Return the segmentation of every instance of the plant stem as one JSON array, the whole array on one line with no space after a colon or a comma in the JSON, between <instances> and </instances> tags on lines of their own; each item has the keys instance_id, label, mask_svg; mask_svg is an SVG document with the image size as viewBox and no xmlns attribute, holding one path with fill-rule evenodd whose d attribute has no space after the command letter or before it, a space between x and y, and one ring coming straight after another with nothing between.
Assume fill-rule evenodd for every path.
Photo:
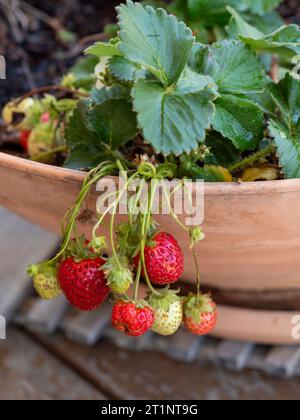
<instances>
[{"instance_id":1,"label":"plant stem","mask_svg":"<svg viewBox=\"0 0 300 420\"><path fill-rule=\"evenodd\" d=\"M32 157L32 158L29 159L32 161L38 162L55 154L65 152L69 149L68 148L67 146L60 146L58 147L53 149L47 152L42 153Z\"/></svg>"},{"instance_id":2,"label":"plant stem","mask_svg":"<svg viewBox=\"0 0 300 420\"><path fill-rule=\"evenodd\" d=\"M28 97L31 97L35 95L49 92L54 91L60 91L65 93L88 98L91 96L87 93L84 93L80 91L67 88L64 87L59 85L50 85L48 86L39 87L34 89L33 89L29 92L17 98L14 102L18 104Z\"/></svg>"},{"instance_id":3,"label":"plant stem","mask_svg":"<svg viewBox=\"0 0 300 420\"><path fill-rule=\"evenodd\" d=\"M139 301L138 300L138 293L140 280L142 267L142 263L140 260L139 262L136 277L135 282L134 299L135 302Z\"/></svg>"},{"instance_id":4,"label":"plant stem","mask_svg":"<svg viewBox=\"0 0 300 420\"><path fill-rule=\"evenodd\" d=\"M147 211L143 216L142 220L142 224L141 237L142 235L141 244L141 254L142 266L144 270L145 278L145 279L150 290L154 295L159 296L161 295L158 291L154 289L149 278L146 265L145 258L145 252L146 240L150 222L151 222L151 215L153 203L157 186L157 182L154 188L150 187L151 189L150 197L148 200L148 206Z\"/></svg>"},{"instance_id":5,"label":"plant stem","mask_svg":"<svg viewBox=\"0 0 300 420\"><path fill-rule=\"evenodd\" d=\"M67 225L63 231L63 235L64 239L60 250L57 254L49 263L50 264L57 262L62 255L63 255L67 248L71 239L71 236L73 231L81 208L83 203L87 196L93 184L97 183L99 180L108 175L116 168L113 164L105 166L101 165L97 168L99 172L95 174L95 170L92 171L93 176L90 180L90 172L87 176L83 184L83 186L72 209L67 212L65 218L69 218Z\"/></svg>"},{"instance_id":6,"label":"plant stem","mask_svg":"<svg viewBox=\"0 0 300 420\"><path fill-rule=\"evenodd\" d=\"M233 173L234 172L252 164L261 159L271 154L274 149L274 148L273 144L269 145L269 146L262 150L235 164L228 168L229 172Z\"/></svg>"},{"instance_id":7,"label":"plant stem","mask_svg":"<svg viewBox=\"0 0 300 420\"><path fill-rule=\"evenodd\" d=\"M166 189L164 184L163 187L163 191L165 196L167 200L167 202L171 215L176 222L184 231L189 233L190 232L188 228L179 220L178 216L177 216L172 208L169 197L167 190Z\"/></svg>"},{"instance_id":8,"label":"plant stem","mask_svg":"<svg viewBox=\"0 0 300 420\"><path fill-rule=\"evenodd\" d=\"M197 278L197 303L198 303L200 298L201 292L201 283L200 272L198 260L198 256L194 248L193 249L193 256L195 263Z\"/></svg>"}]
</instances>

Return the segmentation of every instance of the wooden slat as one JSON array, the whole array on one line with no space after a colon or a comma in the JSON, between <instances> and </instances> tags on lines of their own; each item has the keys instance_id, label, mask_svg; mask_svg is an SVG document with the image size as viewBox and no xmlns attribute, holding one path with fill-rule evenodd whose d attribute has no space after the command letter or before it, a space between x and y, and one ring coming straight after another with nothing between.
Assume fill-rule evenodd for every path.
<instances>
[{"instance_id":1,"label":"wooden slat","mask_svg":"<svg viewBox=\"0 0 300 420\"><path fill-rule=\"evenodd\" d=\"M47 352L24 334L18 330L10 328L8 332L7 340L0 342L0 400L61 400L65 399L76 400L82 399L87 400L103 400L107 398L104 394L97 390L73 371Z\"/></svg>"},{"instance_id":2,"label":"wooden slat","mask_svg":"<svg viewBox=\"0 0 300 420\"><path fill-rule=\"evenodd\" d=\"M64 316L69 306L68 302L62 294L59 298L50 301L44 300L37 298L32 306L26 315L23 321L24 325L29 329L33 331L38 332L45 334L52 334L56 331Z\"/></svg>"},{"instance_id":3,"label":"wooden slat","mask_svg":"<svg viewBox=\"0 0 300 420\"><path fill-rule=\"evenodd\" d=\"M270 374L288 378L292 377L295 373L300 364L300 347L279 346L273 348L268 354L265 360L264 367L265 371Z\"/></svg>"},{"instance_id":4,"label":"wooden slat","mask_svg":"<svg viewBox=\"0 0 300 420\"><path fill-rule=\"evenodd\" d=\"M111 314L111 304L108 303L101 306L100 310L89 312L79 312L71 311L68 315L64 320L62 324L62 328L65 333L67 337L82 344L91 346L95 345L102 335L105 329L110 322Z\"/></svg>"},{"instance_id":5,"label":"wooden slat","mask_svg":"<svg viewBox=\"0 0 300 420\"><path fill-rule=\"evenodd\" d=\"M228 368L236 370L241 370L245 367L248 360L251 354L254 349L254 344L250 343L244 343L233 341L225 340L221 342L217 351L217 360L223 365Z\"/></svg>"},{"instance_id":6,"label":"wooden slat","mask_svg":"<svg viewBox=\"0 0 300 420\"><path fill-rule=\"evenodd\" d=\"M47 232L20 219L2 208L0 208L0 222L1 226L0 247L1 251L0 256L0 314L6 317L7 320L10 320L17 308L32 289L31 282L26 277L26 269L29 264L37 262L46 258L53 252L58 243L58 237Z\"/></svg>"},{"instance_id":7,"label":"wooden slat","mask_svg":"<svg viewBox=\"0 0 300 420\"><path fill-rule=\"evenodd\" d=\"M196 358L200 347L204 340L204 337L198 337L191 334L187 331L185 329L181 328L176 334L172 336L165 339L168 345L167 351L166 353L171 357L177 360L188 362L193 362Z\"/></svg>"}]
</instances>

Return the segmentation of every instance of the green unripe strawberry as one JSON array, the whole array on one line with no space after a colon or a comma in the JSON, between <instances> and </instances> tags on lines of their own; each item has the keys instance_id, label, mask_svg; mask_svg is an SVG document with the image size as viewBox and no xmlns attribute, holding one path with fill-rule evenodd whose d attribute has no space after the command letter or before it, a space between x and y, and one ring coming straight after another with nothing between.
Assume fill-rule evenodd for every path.
<instances>
[{"instance_id":1,"label":"green unripe strawberry","mask_svg":"<svg viewBox=\"0 0 300 420\"><path fill-rule=\"evenodd\" d=\"M125 295L133 282L133 276L131 271L129 265L127 258L123 257L118 259L118 261L115 257L111 257L104 266L105 273L107 281L107 284L110 288L112 292L118 295Z\"/></svg>"},{"instance_id":2,"label":"green unripe strawberry","mask_svg":"<svg viewBox=\"0 0 300 420\"><path fill-rule=\"evenodd\" d=\"M62 291L57 278L57 271L56 267L48 266L40 266L34 265L28 268L28 273L33 276L33 284L38 294L42 299L51 300L57 298L62 292Z\"/></svg>"},{"instance_id":3,"label":"green unripe strawberry","mask_svg":"<svg viewBox=\"0 0 300 420\"><path fill-rule=\"evenodd\" d=\"M161 291L161 296L152 295L149 302L155 313L154 319L154 323L151 330L160 335L167 336L175 334L180 327L182 322L183 314L182 304L180 299L178 296L176 291L171 291L167 288Z\"/></svg>"},{"instance_id":4,"label":"green unripe strawberry","mask_svg":"<svg viewBox=\"0 0 300 420\"><path fill-rule=\"evenodd\" d=\"M50 152L53 148L55 132L55 125L51 122L46 123L42 123L38 125L32 130L28 140L28 149L27 149L29 157L34 157L40 154ZM49 160L49 156L41 162L43 163L51 163L52 159L52 155Z\"/></svg>"}]
</instances>

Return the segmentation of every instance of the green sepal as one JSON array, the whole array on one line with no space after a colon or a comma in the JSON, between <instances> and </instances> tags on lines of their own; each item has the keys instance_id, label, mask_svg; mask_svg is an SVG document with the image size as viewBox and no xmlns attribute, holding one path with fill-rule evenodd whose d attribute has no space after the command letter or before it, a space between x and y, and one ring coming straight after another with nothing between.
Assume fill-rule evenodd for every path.
<instances>
[{"instance_id":1,"label":"green sepal","mask_svg":"<svg viewBox=\"0 0 300 420\"><path fill-rule=\"evenodd\" d=\"M178 296L179 290L170 290L168 286L166 288L159 290L160 295L150 294L148 298L149 299L148 301L151 307L156 311L161 309L167 312L169 311L171 305L173 304L181 301L180 297Z\"/></svg>"},{"instance_id":2,"label":"green sepal","mask_svg":"<svg viewBox=\"0 0 300 420\"><path fill-rule=\"evenodd\" d=\"M197 295L193 294L189 294L189 296L183 299L183 305L184 315L189 318L192 318L195 323L199 324L202 318L202 314L207 313L215 313L216 309L215 309L213 300L209 295L201 294L197 300Z\"/></svg>"},{"instance_id":3,"label":"green sepal","mask_svg":"<svg viewBox=\"0 0 300 420\"><path fill-rule=\"evenodd\" d=\"M190 229L190 235L191 245L193 246L201 241L205 239L205 234L200 226L197 226Z\"/></svg>"},{"instance_id":4,"label":"green sepal","mask_svg":"<svg viewBox=\"0 0 300 420\"><path fill-rule=\"evenodd\" d=\"M88 244L88 248L93 249L97 254L101 254L104 250L108 248L108 247L105 236L98 236L100 237L96 237Z\"/></svg>"},{"instance_id":5,"label":"green sepal","mask_svg":"<svg viewBox=\"0 0 300 420\"><path fill-rule=\"evenodd\" d=\"M73 239L69 244L64 254L64 258L74 257L75 262L79 262L85 259L92 259L99 258L100 255L99 255L97 251L89 247L89 243L84 235L76 239Z\"/></svg>"},{"instance_id":6,"label":"green sepal","mask_svg":"<svg viewBox=\"0 0 300 420\"><path fill-rule=\"evenodd\" d=\"M113 255L106 263L102 268L104 270L107 281L107 285L109 286L114 293L122 295L126 293L133 282L133 275L130 269L129 263L127 258L123 256L118 258L118 261Z\"/></svg>"},{"instance_id":7,"label":"green sepal","mask_svg":"<svg viewBox=\"0 0 300 420\"><path fill-rule=\"evenodd\" d=\"M56 264L51 263L51 262L47 260L42 262L41 263L29 265L27 268L27 272L28 276L33 277L34 277L40 274L44 274L51 271L56 273L57 268Z\"/></svg>"}]
</instances>

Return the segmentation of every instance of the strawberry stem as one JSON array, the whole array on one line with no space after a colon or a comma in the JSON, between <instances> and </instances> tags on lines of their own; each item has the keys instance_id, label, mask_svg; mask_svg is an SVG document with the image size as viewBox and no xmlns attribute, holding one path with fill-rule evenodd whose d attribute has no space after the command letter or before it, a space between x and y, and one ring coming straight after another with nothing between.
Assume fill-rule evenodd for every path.
<instances>
[{"instance_id":1,"label":"strawberry stem","mask_svg":"<svg viewBox=\"0 0 300 420\"><path fill-rule=\"evenodd\" d=\"M201 283L200 272L198 260L198 256L194 248L193 249L193 256L195 263L197 279L197 296L196 301L198 304L201 296Z\"/></svg>"},{"instance_id":2,"label":"strawberry stem","mask_svg":"<svg viewBox=\"0 0 300 420\"><path fill-rule=\"evenodd\" d=\"M103 164L103 163L91 171L84 180L82 188L72 209L68 210L64 218L64 221L68 220L67 226L63 230L63 241L60 249L56 256L48 263L52 264L58 261L65 252L70 242L72 234L74 230L82 205L86 198L92 186L104 177L113 173L116 169L116 164Z\"/></svg>"},{"instance_id":3,"label":"strawberry stem","mask_svg":"<svg viewBox=\"0 0 300 420\"><path fill-rule=\"evenodd\" d=\"M139 301L138 300L138 293L140 280L142 267L142 263L140 260L139 262L136 277L135 282L134 299L135 302Z\"/></svg>"},{"instance_id":4,"label":"strawberry stem","mask_svg":"<svg viewBox=\"0 0 300 420\"><path fill-rule=\"evenodd\" d=\"M141 243L141 257L143 269L144 269L145 279L150 290L154 295L159 296L161 295L152 285L148 275L145 259L145 251L146 241L149 230L151 223L152 208L153 206L156 191L157 189L158 181L157 179L153 182L154 186L150 183L150 196L148 200L147 210L143 216L142 221L141 238L142 236Z\"/></svg>"}]
</instances>

